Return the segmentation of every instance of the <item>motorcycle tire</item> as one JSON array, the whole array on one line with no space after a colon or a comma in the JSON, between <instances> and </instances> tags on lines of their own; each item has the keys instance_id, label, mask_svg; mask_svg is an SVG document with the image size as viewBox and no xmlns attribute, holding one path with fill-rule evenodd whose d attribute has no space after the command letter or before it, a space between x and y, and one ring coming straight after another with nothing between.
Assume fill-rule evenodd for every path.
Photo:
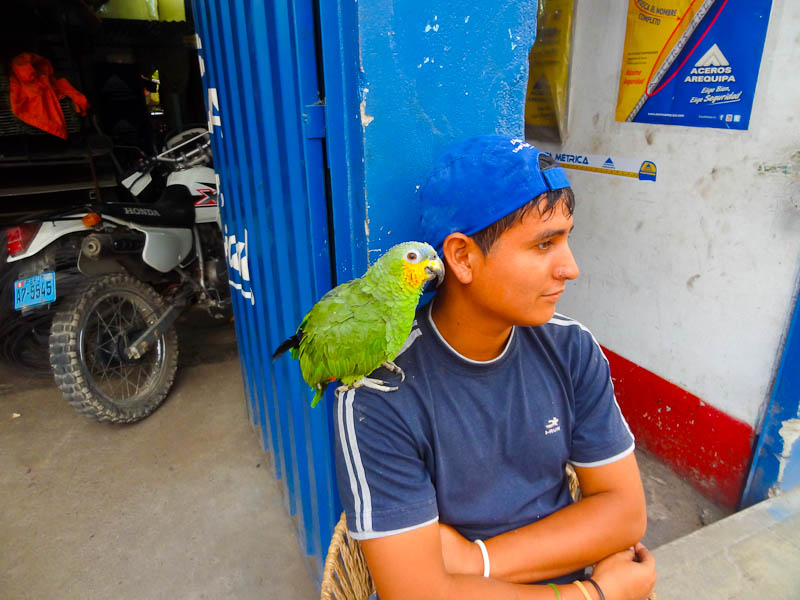
<instances>
[{"instance_id":1,"label":"motorcycle tire","mask_svg":"<svg viewBox=\"0 0 800 600\"><path fill-rule=\"evenodd\" d=\"M149 286L126 274L111 274L90 279L68 299L53 320L50 338L50 361L57 386L71 406L90 419L115 423L132 423L148 417L163 403L173 384L178 362L178 338L174 327L162 332L154 345L139 359L128 359L123 351L164 313L167 307L163 298Z\"/></svg>"}]
</instances>

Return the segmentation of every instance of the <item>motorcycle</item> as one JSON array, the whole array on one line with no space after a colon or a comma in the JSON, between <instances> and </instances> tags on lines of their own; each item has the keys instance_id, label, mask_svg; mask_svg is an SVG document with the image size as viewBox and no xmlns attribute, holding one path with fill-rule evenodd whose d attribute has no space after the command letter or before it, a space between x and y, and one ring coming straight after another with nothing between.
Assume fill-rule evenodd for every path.
<instances>
[{"instance_id":1,"label":"motorcycle","mask_svg":"<svg viewBox=\"0 0 800 600\"><path fill-rule=\"evenodd\" d=\"M166 398L174 381L178 358L178 338L173 324L188 306L201 306L218 319L228 317L231 303L217 198L217 179L211 164L210 143L207 130L199 128L183 132L169 139L160 155L142 157L130 171L120 177L120 185L130 194L130 202L96 203L53 208L43 214L40 209L28 222L6 229L8 264L16 267L12 290L14 310L30 319L42 312L47 329L50 369L65 399L77 410L91 419L129 424L149 416ZM43 336L44 326L33 332Z\"/></svg>"}]
</instances>

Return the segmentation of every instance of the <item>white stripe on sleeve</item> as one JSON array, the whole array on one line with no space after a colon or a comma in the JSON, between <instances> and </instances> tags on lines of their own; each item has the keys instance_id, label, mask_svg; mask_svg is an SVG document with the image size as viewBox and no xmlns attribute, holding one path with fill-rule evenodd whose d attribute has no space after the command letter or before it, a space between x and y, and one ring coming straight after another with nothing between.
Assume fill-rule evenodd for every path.
<instances>
[{"instance_id":1,"label":"white stripe on sleeve","mask_svg":"<svg viewBox=\"0 0 800 600\"><path fill-rule=\"evenodd\" d=\"M572 465L580 467L597 467L611 464L625 457L633 452L635 448L635 442L633 442L627 449L616 455L602 460L586 463L573 461L569 461Z\"/></svg>"},{"instance_id":2,"label":"white stripe on sleeve","mask_svg":"<svg viewBox=\"0 0 800 600\"><path fill-rule=\"evenodd\" d=\"M352 452L353 461L362 493L362 512L361 517L362 531L367 533L372 531L372 511L370 490L367 482L354 429L353 403L354 401L355 389L350 389L346 395L346 412L347 428L350 448Z\"/></svg>"},{"instance_id":3,"label":"white stripe on sleeve","mask_svg":"<svg viewBox=\"0 0 800 600\"><path fill-rule=\"evenodd\" d=\"M354 390L349 390L344 399L339 398L338 407L338 428L347 470L351 490L354 500L356 518L355 529L359 532L363 531L363 520L361 520L361 499L355 477L350 455L349 443L345 434L344 421L344 405L346 401L354 392Z\"/></svg>"},{"instance_id":4,"label":"white stripe on sleeve","mask_svg":"<svg viewBox=\"0 0 800 600\"><path fill-rule=\"evenodd\" d=\"M422 523L399 529L386 531L376 531L361 533L349 531L351 537L359 541L363 540L380 538L407 532L438 522L439 518L438 516L430 520Z\"/></svg>"}]
</instances>

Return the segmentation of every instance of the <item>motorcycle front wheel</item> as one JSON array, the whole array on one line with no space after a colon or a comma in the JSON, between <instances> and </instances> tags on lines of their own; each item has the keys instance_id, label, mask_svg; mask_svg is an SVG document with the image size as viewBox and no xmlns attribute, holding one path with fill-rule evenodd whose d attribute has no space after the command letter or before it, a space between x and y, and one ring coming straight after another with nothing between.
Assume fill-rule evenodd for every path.
<instances>
[{"instance_id":1,"label":"motorcycle front wheel","mask_svg":"<svg viewBox=\"0 0 800 600\"><path fill-rule=\"evenodd\" d=\"M156 342L140 359L129 359L124 350L149 328L166 310L165 300L149 286L127 275L113 274L90 279L75 292L53 319L50 337L50 360L56 383L71 406L88 418L116 423L131 423L148 417L165 399L174 381L178 359L178 339L174 327L160 334Z\"/></svg>"}]
</instances>

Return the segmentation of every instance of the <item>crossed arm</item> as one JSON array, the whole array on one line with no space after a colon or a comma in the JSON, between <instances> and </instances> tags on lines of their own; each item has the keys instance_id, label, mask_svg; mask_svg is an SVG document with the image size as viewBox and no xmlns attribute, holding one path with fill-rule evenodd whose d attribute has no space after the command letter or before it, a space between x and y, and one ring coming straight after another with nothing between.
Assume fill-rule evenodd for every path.
<instances>
[{"instance_id":1,"label":"crossed arm","mask_svg":"<svg viewBox=\"0 0 800 600\"><path fill-rule=\"evenodd\" d=\"M592 468L575 467L583 494L582 500L536 522L485 541L491 564L491 578L482 578L483 560L478 546L444 524L433 524L400 534L361 542L381 600L449 599L540 598L553 599L554 593L549 587L518 584L551 578L572 572L632 546L642 538L646 525L645 500L635 458L632 454L611 464ZM633 562L633 552L627 561L621 558L603 572L609 574L602 583L608 599L639 597L636 590L644 589L647 574L642 564ZM562 600L583 599L582 594L572 585L561 591Z\"/></svg>"}]
</instances>

